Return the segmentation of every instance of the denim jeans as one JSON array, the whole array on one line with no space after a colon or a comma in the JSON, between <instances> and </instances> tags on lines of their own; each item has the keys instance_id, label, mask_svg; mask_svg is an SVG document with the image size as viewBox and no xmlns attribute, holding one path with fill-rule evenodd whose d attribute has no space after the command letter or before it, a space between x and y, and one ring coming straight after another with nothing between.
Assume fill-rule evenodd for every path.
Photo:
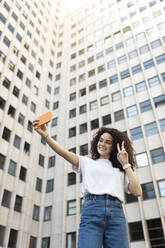
<instances>
[{"instance_id":1,"label":"denim jeans","mask_svg":"<svg viewBox=\"0 0 165 248\"><path fill-rule=\"evenodd\" d=\"M79 228L78 244L78 248L103 248L101 247L108 248L129 248L127 227L125 217L122 206L122 202L118 198L108 195L95 195L90 194L86 195L82 210L81 216L81 220Z\"/></svg>"}]
</instances>

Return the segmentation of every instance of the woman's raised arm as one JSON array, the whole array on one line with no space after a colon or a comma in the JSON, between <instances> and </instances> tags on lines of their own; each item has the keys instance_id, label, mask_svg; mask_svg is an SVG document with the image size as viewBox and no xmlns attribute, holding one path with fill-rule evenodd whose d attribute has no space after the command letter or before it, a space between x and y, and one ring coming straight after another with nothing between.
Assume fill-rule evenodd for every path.
<instances>
[{"instance_id":1,"label":"woman's raised arm","mask_svg":"<svg viewBox=\"0 0 165 248\"><path fill-rule=\"evenodd\" d=\"M46 124L42 125L39 127L35 127L38 123L40 121L36 120L34 121L33 122L33 126L35 130L36 131L43 137L44 137L47 143L54 151L65 159L72 164L76 165L78 168L79 159L78 161L78 156L75 154L65 149L53 139L48 135L46 128Z\"/></svg>"}]
</instances>

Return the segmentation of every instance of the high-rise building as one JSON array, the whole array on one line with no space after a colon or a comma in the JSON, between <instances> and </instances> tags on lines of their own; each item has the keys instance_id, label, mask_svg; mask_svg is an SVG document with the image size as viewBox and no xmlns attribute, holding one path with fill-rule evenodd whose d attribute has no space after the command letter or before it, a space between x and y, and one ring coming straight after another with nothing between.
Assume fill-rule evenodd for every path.
<instances>
[{"instance_id":1,"label":"high-rise building","mask_svg":"<svg viewBox=\"0 0 165 248\"><path fill-rule=\"evenodd\" d=\"M55 154L32 128L32 121L38 116L48 111L54 112L52 122L47 126L50 136L67 149L75 153L86 156L90 155L90 143L93 135L100 126L113 127L127 133L133 143L136 155L137 168L136 173L143 188L143 196L138 198L129 194L125 194L125 201L123 205L128 225L130 244L130 248L150 248L165 247L165 122L165 35L165 0L149 0L145 1L135 0L90 0L89 4L61 18L60 12L63 7L58 1L44 1L0 0L0 23L0 121L0 247L37 247L76 248L77 237L83 199L81 193L81 175L73 172L72 166L62 158Z\"/></svg>"}]
</instances>

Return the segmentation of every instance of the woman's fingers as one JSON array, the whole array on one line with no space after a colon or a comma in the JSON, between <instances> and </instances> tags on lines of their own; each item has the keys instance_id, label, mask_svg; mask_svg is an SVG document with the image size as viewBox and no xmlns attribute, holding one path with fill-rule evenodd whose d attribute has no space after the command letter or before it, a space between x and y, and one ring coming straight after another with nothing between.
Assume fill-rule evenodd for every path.
<instances>
[{"instance_id":1,"label":"woman's fingers","mask_svg":"<svg viewBox=\"0 0 165 248\"><path fill-rule=\"evenodd\" d=\"M122 141L122 150L125 150L124 145L124 141Z\"/></svg>"},{"instance_id":2,"label":"woman's fingers","mask_svg":"<svg viewBox=\"0 0 165 248\"><path fill-rule=\"evenodd\" d=\"M39 122L39 120L34 120L32 124L33 124L33 126L37 125Z\"/></svg>"},{"instance_id":3,"label":"woman's fingers","mask_svg":"<svg viewBox=\"0 0 165 248\"><path fill-rule=\"evenodd\" d=\"M119 143L117 143L117 148L118 152L122 151L120 149Z\"/></svg>"}]
</instances>

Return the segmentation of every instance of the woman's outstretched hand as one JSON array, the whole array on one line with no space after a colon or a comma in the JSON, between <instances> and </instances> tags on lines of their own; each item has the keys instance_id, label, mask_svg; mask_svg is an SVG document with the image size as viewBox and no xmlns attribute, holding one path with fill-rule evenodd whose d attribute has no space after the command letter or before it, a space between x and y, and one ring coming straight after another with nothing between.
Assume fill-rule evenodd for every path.
<instances>
[{"instance_id":1,"label":"woman's outstretched hand","mask_svg":"<svg viewBox=\"0 0 165 248\"><path fill-rule=\"evenodd\" d=\"M121 150L120 147L119 143L117 143L117 147L118 151L117 158L119 162L120 162L123 167L124 165L129 163L128 158L128 154L125 149L124 146L124 141L122 141Z\"/></svg>"},{"instance_id":2,"label":"woman's outstretched hand","mask_svg":"<svg viewBox=\"0 0 165 248\"><path fill-rule=\"evenodd\" d=\"M47 134L46 124L41 125L40 127L36 127L36 126L39 122L39 120L34 120L33 122L33 126L36 132L37 131L41 136L45 137L49 134Z\"/></svg>"}]
</instances>

